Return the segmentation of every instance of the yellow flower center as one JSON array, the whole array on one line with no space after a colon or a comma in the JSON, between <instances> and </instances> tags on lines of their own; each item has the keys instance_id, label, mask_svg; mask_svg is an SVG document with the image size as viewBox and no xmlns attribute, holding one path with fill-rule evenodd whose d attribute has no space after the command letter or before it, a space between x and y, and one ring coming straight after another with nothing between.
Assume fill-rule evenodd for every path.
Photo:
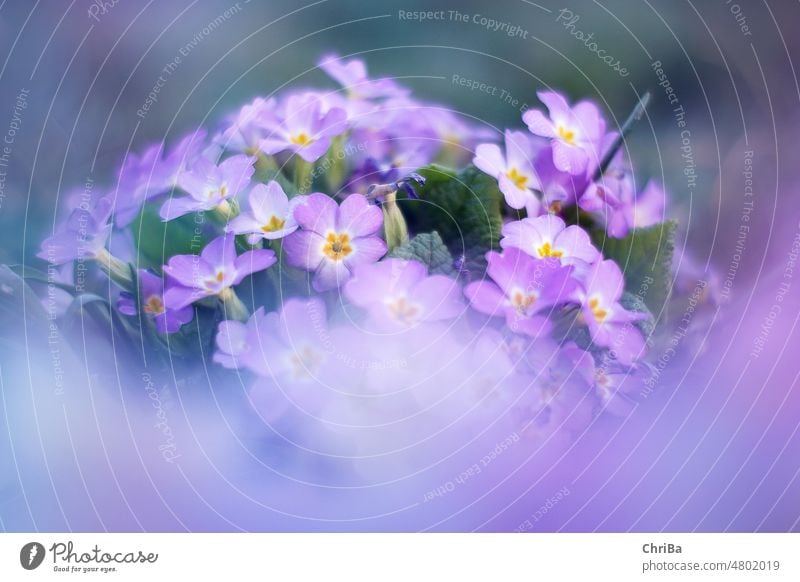
<instances>
[{"instance_id":1,"label":"yellow flower center","mask_svg":"<svg viewBox=\"0 0 800 582\"><path fill-rule=\"evenodd\" d=\"M143 307L144 311L152 315L159 315L165 312L165 308L162 300L159 296L153 295L148 298Z\"/></svg>"},{"instance_id":2,"label":"yellow flower center","mask_svg":"<svg viewBox=\"0 0 800 582\"><path fill-rule=\"evenodd\" d=\"M344 233L328 233L325 244L323 248L323 252L331 261L338 261L342 260L350 254L354 250L350 244L350 238L348 234Z\"/></svg>"},{"instance_id":3,"label":"yellow flower center","mask_svg":"<svg viewBox=\"0 0 800 582\"><path fill-rule=\"evenodd\" d=\"M538 248L537 251L540 257L543 258L553 257L558 258L562 257L563 252L558 250L553 249L550 242L546 242Z\"/></svg>"},{"instance_id":4,"label":"yellow flower center","mask_svg":"<svg viewBox=\"0 0 800 582\"><path fill-rule=\"evenodd\" d=\"M598 322L602 322L606 318L608 314L607 310L600 307L600 301L596 298L592 298L589 302L589 307L593 315Z\"/></svg>"},{"instance_id":5,"label":"yellow flower center","mask_svg":"<svg viewBox=\"0 0 800 582\"><path fill-rule=\"evenodd\" d=\"M223 282L224 278L224 272L225 271L221 270L216 273L215 277L207 279L205 285L207 290L212 291L217 284Z\"/></svg>"},{"instance_id":6,"label":"yellow flower center","mask_svg":"<svg viewBox=\"0 0 800 582\"><path fill-rule=\"evenodd\" d=\"M280 230L285 226L285 221L273 215L267 223L261 226L261 230L266 233L275 232Z\"/></svg>"},{"instance_id":7,"label":"yellow flower center","mask_svg":"<svg viewBox=\"0 0 800 582\"><path fill-rule=\"evenodd\" d=\"M570 145L574 145L575 141L575 132L566 128L563 126L558 126L558 134L561 139L565 142Z\"/></svg>"},{"instance_id":8,"label":"yellow flower center","mask_svg":"<svg viewBox=\"0 0 800 582\"><path fill-rule=\"evenodd\" d=\"M305 132L299 134L294 136L290 140L292 144L300 146L305 147L313 143L314 140L308 136Z\"/></svg>"},{"instance_id":9,"label":"yellow flower center","mask_svg":"<svg viewBox=\"0 0 800 582\"><path fill-rule=\"evenodd\" d=\"M512 305L520 315L525 315L531 306L536 302L536 295L527 295L521 291L517 290L512 293L511 300Z\"/></svg>"},{"instance_id":10,"label":"yellow flower center","mask_svg":"<svg viewBox=\"0 0 800 582\"><path fill-rule=\"evenodd\" d=\"M528 179L528 177L520 173L516 168L512 168L508 173L507 171L507 177L520 189L525 189Z\"/></svg>"},{"instance_id":11,"label":"yellow flower center","mask_svg":"<svg viewBox=\"0 0 800 582\"><path fill-rule=\"evenodd\" d=\"M420 314L420 310L418 306L410 302L404 297L400 297L389 303L388 304L388 308L391 315L395 320L407 325L413 324L417 319Z\"/></svg>"}]
</instances>

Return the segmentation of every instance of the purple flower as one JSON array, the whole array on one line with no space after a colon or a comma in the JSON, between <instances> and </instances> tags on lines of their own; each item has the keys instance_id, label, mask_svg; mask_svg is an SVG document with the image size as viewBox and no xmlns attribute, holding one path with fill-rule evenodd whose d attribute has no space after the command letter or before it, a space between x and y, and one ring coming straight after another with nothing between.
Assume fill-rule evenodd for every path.
<instances>
[{"instance_id":1,"label":"purple flower","mask_svg":"<svg viewBox=\"0 0 800 582\"><path fill-rule=\"evenodd\" d=\"M190 322L193 318L193 309L189 306L178 309L172 309L167 307L164 302L164 292L176 283L168 277L163 280L156 275L141 269L138 273L140 288L141 307L143 313L154 319L157 330L161 333L176 333L182 325ZM117 304L120 313L132 316L139 313L134 296L126 292L122 292Z\"/></svg>"},{"instance_id":2,"label":"purple flower","mask_svg":"<svg viewBox=\"0 0 800 582\"><path fill-rule=\"evenodd\" d=\"M574 300L576 283L571 276L572 268L562 266L554 259L536 259L526 254L519 249L510 247L501 254L491 251L487 255L487 274L493 281L482 280L471 283L463 290L473 308L482 313L492 316L504 316L507 324L512 331L534 336L542 333L546 328L538 314L558 304Z\"/></svg>"},{"instance_id":3,"label":"purple flower","mask_svg":"<svg viewBox=\"0 0 800 582\"><path fill-rule=\"evenodd\" d=\"M261 118L261 124L266 130L266 136L260 143L261 150L265 153L271 155L287 150L295 153L308 162L314 162L324 155L329 148L332 137L341 133L346 129L346 111L334 106L323 113L323 102L314 94L290 96L287 101L284 114L281 116L272 111L265 111Z\"/></svg>"},{"instance_id":4,"label":"purple flower","mask_svg":"<svg viewBox=\"0 0 800 582\"><path fill-rule=\"evenodd\" d=\"M297 196L290 201L279 183L272 180L268 185L260 184L256 185L251 191L248 198L250 212L241 214L229 222L227 230L236 234L247 234L250 244L254 244L263 239L271 240L283 238L298 229L298 225L293 215L294 207L303 202L306 196Z\"/></svg>"},{"instance_id":5,"label":"purple flower","mask_svg":"<svg viewBox=\"0 0 800 582\"><path fill-rule=\"evenodd\" d=\"M255 250L246 252L237 257L233 236L221 236L209 243L202 251L200 255L177 255L170 258L168 263L163 269L165 273L175 279L179 285L167 289L164 295L165 304L171 309L179 309L205 297L219 295L234 285L239 284L247 275L266 269L276 262L275 253L271 250Z\"/></svg>"},{"instance_id":6,"label":"purple flower","mask_svg":"<svg viewBox=\"0 0 800 582\"><path fill-rule=\"evenodd\" d=\"M192 212L212 210L224 203L230 198L235 196L247 186L254 171L253 164L256 158L243 155L236 155L225 160L218 166L209 160L201 157L192 168L190 172L182 174L179 179L179 185L190 196L168 199L161 208L160 215L163 220L168 221Z\"/></svg>"},{"instance_id":7,"label":"purple flower","mask_svg":"<svg viewBox=\"0 0 800 582\"><path fill-rule=\"evenodd\" d=\"M217 328L216 340L217 350L212 357L214 361L229 369L249 369L257 373L262 369L259 358L262 346L262 338L267 339L271 331L276 325L274 321L278 317L276 313L265 314L263 307L259 307L245 323L233 320L222 321Z\"/></svg>"},{"instance_id":8,"label":"purple flower","mask_svg":"<svg viewBox=\"0 0 800 582\"><path fill-rule=\"evenodd\" d=\"M368 99L401 95L406 95L409 91L390 79L369 79L365 62L357 58L346 61L335 54L330 54L325 56L320 60L319 65L327 74L341 85L347 92L350 99Z\"/></svg>"},{"instance_id":9,"label":"purple flower","mask_svg":"<svg viewBox=\"0 0 800 582\"><path fill-rule=\"evenodd\" d=\"M126 159L120 171L115 198L115 206L114 213L117 226L123 227L129 224L140 211L144 203L178 186L179 177L200 157L205 145L206 132L203 128L185 135L164 157L164 143L156 144L148 148L142 155L130 154Z\"/></svg>"},{"instance_id":10,"label":"purple flower","mask_svg":"<svg viewBox=\"0 0 800 582\"><path fill-rule=\"evenodd\" d=\"M553 213L558 214L565 207L576 203L586 190L591 181L590 173L576 175L560 171L553 162L552 146L547 146L540 151L536 158L534 165L535 170L540 178L542 201L538 206L526 207L530 218L540 214Z\"/></svg>"},{"instance_id":11,"label":"purple flower","mask_svg":"<svg viewBox=\"0 0 800 582\"><path fill-rule=\"evenodd\" d=\"M348 280L356 265L376 262L387 252L386 244L376 235L383 223L383 216L380 209L371 205L362 194L350 194L339 207L334 200L324 194L317 193L309 196L294 209L294 216L301 229L287 237L283 243L289 265L314 272L313 288L320 292L338 287Z\"/></svg>"},{"instance_id":12,"label":"purple flower","mask_svg":"<svg viewBox=\"0 0 800 582\"><path fill-rule=\"evenodd\" d=\"M599 251L592 245L588 234L577 225L566 226L562 219L553 215L545 215L538 217L525 219L508 223L503 226L502 233L503 237L500 242L501 247L505 249L515 247L536 258L555 258L565 265L572 265L583 267L596 261L600 256Z\"/></svg>"},{"instance_id":13,"label":"purple flower","mask_svg":"<svg viewBox=\"0 0 800 582\"><path fill-rule=\"evenodd\" d=\"M597 401L592 391L594 380L594 362L590 354L571 343L561 346L545 338L539 338L528 351L526 358L534 374L529 383L536 386L533 399L525 399L516 412L524 433L534 436L553 438L566 442L569 431L581 430L587 427L592 420Z\"/></svg>"},{"instance_id":14,"label":"purple flower","mask_svg":"<svg viewBox=\"0 0 800 582\"><path fill-rule=\"evenodd\" d=\"M606 124L597 107L589 101L581 101L572 108L561 94L554 92L539 92L538 97L545 104L549 111L549 119L540 110L529 110L524 113L523 120L533 134L553 139L553 162L559 170L573 174L584 174L591 161L597 161L600 155L598 148L605 135Z\"/></svg>"},{"instance_id":15,"label":"purple flower","mask_svg":"<svg viewBox=\"0 0 800 582\"><path fill-rule=\"evenodd\" d=\"M473 163L481 170L497 179L500 188L509 206L515 209L521 209L530 204L534 204L539 201L533 190L540 190L540 181L533 167L533 154L529 137L523 132L507 130L505 134L505 155L497 144L482 144L477 146Z\"/></svg>"},{"instance_id":16,"label":"purple flower","mask_svg":"<svg viewBox=\"0 0 800 582\"><path fill-rule=\"evenodd\" d=\"M96 258L101 254L106 252L105 247L113 228L110 223L112 204L107 196L93 202L80 203L78 207L73 210L64 224L55 232L43 241L37 256L55 265L67 263L74 260L88 260Z\"/></svg>"},{"instance_id":17,"label":"purple flower","mask_svg":"<svg viewBox=\"0 0 800 582\"><path fill-rule=\"evenodd\" d=\"M260 122L265 113L275 110L277 106L275 99L266 100L258 96L250 103L243 106L231 120L230 124L223 132L218 141L224 148L249 154L257 153L261 141L265 136L265 131Z\"/></svg>"},{"instance_id":18,"label":"purple flower","mask_svg":"<svg viewBox=\"0 0 800 582\"><path fill-rule=\"evenodd\" d=\"M318 377L321 365L329 358L331 338L328 331L325 305L321 300L314 298L307 300L293 298L286 301L280 313L263 314L263 310L259 310L245 323L227 321L220 324L216 340L218 349L214 359L227 367L244 367L264 377L271 377L275 380L307 381Z\"/></svg>"},{"instance_id":19,"label":"purple flower","mask_svg":"<svg viewBox=\"0 0 800 582\"><path fill-rule=\"evenodd\" d=\"M624 278L617 264L611 260L604 260L593 265L586 274L584 287L578 290L577 297L581 305L583 319L587 324L593 341L597 346L610 348L613 357L623 364L628 365L645 353L645 343L642 334L632 323L646 318L645 314L628 311L619 302L624 290Z\"/></svg>"},{"instance_id":20,"label":"purple flower","mask_svg":"<svg viewBox=\"0 0 800 582\"><path fill-rule=\"evenodd\" d=\"M605 223L608 234L616 238L624 237L631 229L651 226L664 220L665 193L662 187L654 181L650 181L638 197L635 194L633 181L629 173L621 171L612 171L606 173L600 180L589 187L580 202L581 208L599 215Z\"/></svg>"},{"instance_id":21,"label":"purple flower","mask_svg":"<svg viewBox=\"0 0 800 582\"><path fill-rule=\"evenodd\" d=\"M612 361L596 367L595 374L595 388L602 402L603 410L617 416L626 416L635 408L635 401L629 396L638 392L644 387L644 383L651 373L646 364L637 365L632 368L622 367Z\"/></svg>"},{"instance_id":22,"label":"purple flower","mask_svg":"<svg viewBox=\"0 0 800 582\"><path fill-rule=\"evenodd\" d=\"M460 314L464 309L459 286L454 280L442 275L428 276L427 269L422 263L390 258L377 263L357 265L353 271L353 276L344 287L345 296L354 304L367 310L372 321L382 328L392 329L410 327L420 323L454 318Z\"/></svg>"}]
</instances>

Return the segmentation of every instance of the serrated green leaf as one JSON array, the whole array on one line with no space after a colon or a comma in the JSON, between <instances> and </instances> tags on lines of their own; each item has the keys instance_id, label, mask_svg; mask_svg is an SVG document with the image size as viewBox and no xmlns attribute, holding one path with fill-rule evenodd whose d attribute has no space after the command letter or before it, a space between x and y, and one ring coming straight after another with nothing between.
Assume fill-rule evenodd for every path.
<instances>
[{"instance_id":1,"label":"serrated green leaf","mask_svg":"<svg viewBox=\"0 0 800 582\"><path fill-rule=\"evenodd\" d=\"M426 185L418 188L419 200L404 199L400 204L413 233L437 231L454 257L464 255L466 267L478 276L486 267L485 252L498 248L502 223L501 208L502 196L494 179L471 165L459 172L437 165L432 165L418 170L427 180Z\"/></svg>"},{"instance_id":2,"label":"serrated green leaf","mask_svg":"<svg viewBox=\"0 0 800 582\"><path fill-rule=\"evenodd\" d=\"M389 253L390 257L408 260L416 260L426 265L430 274L454 275L455 271L453 264L453 258L438 232L418 234L405 244L394 249Z\"/></svg>"},{"instance_id":3,"label":"serrated green leaf","mask_svg":"<svg viewBox=\"0 0 800 582\"><path fill-rule=\"evenodd\" d=\"M668 297L671 278L671 263L674 250L674 233L677 225L673 220L649 227L633 229L625 238L612 238L602 231L593 231L592 236L593 242L601 251L605 258L615 260L624 274L627 291L641 297L650 311L659 315Z\"/></svg>"}]
</instances>

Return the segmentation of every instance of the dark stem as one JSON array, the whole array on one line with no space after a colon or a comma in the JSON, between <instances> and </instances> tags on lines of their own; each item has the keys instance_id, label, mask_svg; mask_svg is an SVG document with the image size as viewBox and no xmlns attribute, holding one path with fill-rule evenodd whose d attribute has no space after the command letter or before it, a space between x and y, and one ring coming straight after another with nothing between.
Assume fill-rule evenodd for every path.
<instances>
[{"instance_id":1,"label":"dark stem","mask_svg":"<svg viewBox=\"0 0 800 582\"><path fill-rule=\"evenodd\" d=\"M643 95L621 127L620 132L602 159L598 168L592 178L593 182L599 180L608 168L614 157L624 143L625 139L637 122L642 118L652 94L648 91Z\"/></svg>"}]
</instances>

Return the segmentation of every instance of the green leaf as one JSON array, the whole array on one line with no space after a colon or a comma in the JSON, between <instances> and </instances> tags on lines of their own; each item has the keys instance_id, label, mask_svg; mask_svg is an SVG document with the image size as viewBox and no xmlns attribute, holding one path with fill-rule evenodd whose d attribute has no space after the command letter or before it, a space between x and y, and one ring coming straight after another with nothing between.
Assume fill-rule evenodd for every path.
<instances>
[{"instance_id":1,"label":"green leaf","mask_svg":"<svg viewBox=\"0 0 800 582\"><path fill-rule=\"evenodd\" d=\"M494 179L471 165L457 173L451 169L436 165L432 165L418 170L427 180L426 185L418 188L419 200L405 198L399 202L412 232L428 232L437 231L453 256L465 256L465 266L476 275L486 269L485 253L498 248L502 223L501 208L502 196Z\"/></svg>"},{"instance_id":2,"label":"green leaf","mask_svg":"<svg viewBox=\"0 0 800 582\"><path fill-rule=\"evenodd\" d=\"M167 262L170 257L180 254L199 254L203 247L210 241L210 237L206 234L206 226L210 219L202 214L189 214L167 222L162 221L155 206L146 206L131 226L135 245L139 253L139 268L145 268L150 267L158 270Z\"/></svg>"},{"instance_id":3,"label":"green leaf","mask_svg":"<svg viewBox=\"0 0 800 582\"><path fill-rule=\"evenodd\" d=\"M430 274L454 275L455 271L453 264L453 258L438 232L418 234L405 244L390 251L389 256L407 260L416 260L426 265Z\"/></svg>"},{"instance_id":4,"label":"green leaf","mask_svg":"<svg viewBox=\"0 0 800 582\"><path fill-rule=\"evenodd\" d=\"M593 231L592 238L594 243L607 259L613 259L624 273L627 291L642 298L651 312L660 314L668 297L671 278L671 263L674 250L674 233L677 225L673 220L649 227L633 229L625 238L612 238L602 231Z\"/></svg>"}]
</instances>

